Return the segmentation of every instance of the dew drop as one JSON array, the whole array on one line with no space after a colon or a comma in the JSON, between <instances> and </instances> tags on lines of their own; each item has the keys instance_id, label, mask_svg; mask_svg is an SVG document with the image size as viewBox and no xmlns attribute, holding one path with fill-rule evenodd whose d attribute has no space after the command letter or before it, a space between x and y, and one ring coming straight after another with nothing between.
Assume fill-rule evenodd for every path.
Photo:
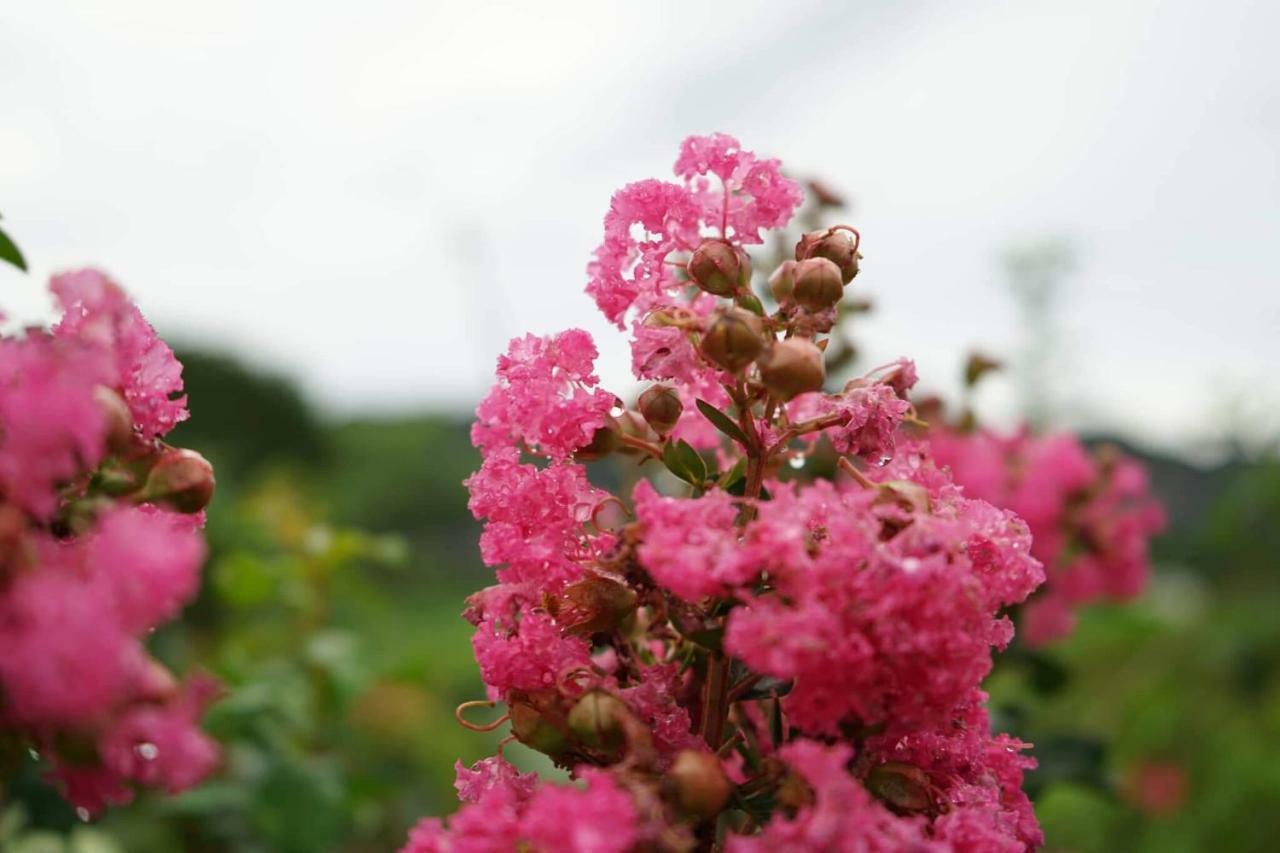
<instances>
[{"instance_id":1,"label":"dew drop","mask_svg":"<svg viewBox=\"0 0 1280 853\"><path fill-rule=\"evenodd\" d=\"M84 807L77 807L75 811L76 817L82 822L88 823L91 817L89 810Z\"/></svg>"},{"instance_id":2,"label":"dew drop","mask_svg":"<svg viewBox=\"0 0 1280 853\"><path fill-rule=\"evenodd\" d=\"M802 454L798 454L791 457L789 461L789 466L793 469L799 470L799 469L803 468L806 462L806 457Z\"/></svg>"},{"instance_id":3,"label":"dew drop","mask_svg":"<svg viewBox=\"0 0 1280 853\"><path fill-rule=\"evenodd\" d=\"M158 748L154 743L146 742L135 745L134 750L138 757L145 761L153 761L158 755Z\"/></svg>"},{"instance_id":4,"label":"dew drop","mask_svg":"<svg viewBox=\"0 0 1280 853\"><path fill-rule=\"evenodd\" d=\"M615 405L609 410L609 414L614 417L619 417L624 414L625 410L623 407Z\"/></svg>"},{"instance_id":5,"label":"dew drop","mask_svg":"<svg viewBox=\"0 0 1280 853\"><path fill-rule=\"evenodd\" d=\"M41 757L39 752L33 748L28 748L28 754L32 760L39 761Z\"/></svg>"},{"instance_id":6,"label":"dew drop","mask_svg":"<svg viewBox=\"0 0 1280 853\"><path fill-rule=\"evenodd\" d=\"M906 557L901 562L901 566L903 570L909 573L914 572L920 568L921 562L917 557Z\"/></svg>"},{"instance_id":7,"label":"dew drop","mask_svg":"<svg viewBox=\"0 0 1280 853\"><path fill-rule=\"evenodd\" d=\"M889 455L882 455L877 459L875 463L876 467L884 467L891 461L892 457Z\"/></svg>"}]
</instances>

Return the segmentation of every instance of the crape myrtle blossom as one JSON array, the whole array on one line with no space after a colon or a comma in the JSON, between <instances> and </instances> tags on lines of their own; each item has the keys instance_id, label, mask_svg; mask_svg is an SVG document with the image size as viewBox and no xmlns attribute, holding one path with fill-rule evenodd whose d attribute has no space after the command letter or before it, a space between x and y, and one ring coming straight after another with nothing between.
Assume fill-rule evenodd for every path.
<instances>
[{"instance_id":1,"label":"crape myrtle blossom","mask_svg":"<svg viewBox=\"0 0 1280 853\"><path fill-rule=\"evenodd\" d=\"M132 798L135 785L176 792L196 784L217 766L217 746L197 728L198 718L217 688L199 676L182 685L145 651L144 636L173 617L195 596L205 551L202 510L213 490L212 470L199 455L167 446L159 438L187 416L179 362L117 285L95 269L55 275L50 287L64 313L52 330L29 329L17 336L0 338L0 730L42 755L51 779L85 815Z\"/></svg>"},{"instance_id":2,"label":"crape myrtle blossom","mask_svg":"<svg viewBox=\"0 0 1280 853\"><path fill-rule=\"evenodd\" d=\"M1076 436L1064 433L1036 434L1027 429L1005 435L986 429L949 428L940 424L929 438L936 459L950 468L955 479L969 495L1011 508L1026 521L1035 536L1031 552L1045 565L1049 582L1021 609L1022 638L1033 647L1059 639L1074 630L1077 609L1094 601L1132 599L1144 589L1150 571L1149 542L1164 526L1164 512L1150 492L1143 466L1111 446L1090 452Z\"/></svg>"},{"instance_id":3,"label":"crape myrtle blossom","mask_svg":"<svg viewBox=\"0 0 1280 853\"><path fill-rule=\"evenodd\" d=\"M787 223L803 195L775 161L746 151L731 137L715 134L683 142L672 181L640 180L613 196L586 290L611 322L631 331L634 374L647 385L630 405L599 387L592 364L596 349L583 331L516 339L498 362L497 383L479 406L472 437L483 463L467 482L485 559L499 583L473 595L465 612L488 697L459 707L459 720L474 730L510 726L509 738L546 754L574 778L570 785L551 785L515 771L500 755L457 771L461 809L449 819L426 818L412 831L406 851L859 850L1026 850L1042 842L1021 782L1028 746L991 731L979 685L1014 632L1006 610L1023 602L1045 578L1026 523L1008 508L962 491L935 460L908 394L917 376L906 358L871 371L835 391L826 387L825 348L845 290L858 273L860 236L847 224L808 233L760 290L746 248ZM837 478L781 477L785 462L825 437L838 456ZM613 493L590 481L585 462L618 458L636 485ZM495 722L473 721L478 706L504 707Z\"/></svg>"}]
</instances>

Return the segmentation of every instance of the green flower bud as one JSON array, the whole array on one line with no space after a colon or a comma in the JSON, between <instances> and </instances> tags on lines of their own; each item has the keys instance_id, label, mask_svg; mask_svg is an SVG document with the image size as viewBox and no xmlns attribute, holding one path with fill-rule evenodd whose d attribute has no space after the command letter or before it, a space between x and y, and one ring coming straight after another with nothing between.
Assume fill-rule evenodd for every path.
<instances>
[{"instance_id":1,"label":"green flower bud","mask_svg":"<svg viewBox=\"0 0 1280 853\"><path fill-rule=\"evenodd\" d=\"M888 762L872 769L866 779L867 788L877 797L898 812L924 812L933 806L932 791L933 787L927 774L921 768L901 762Z\"/></svg>"},{"instance_id":2,"label":"green flower bud","mask_svg":"<svg viewBox=\"0 0 1280 853\"><path fill-rule=\"evenodd\" d=\"M640 395L637 406L645 421L660 435L666 435L675 427L683 411L683 405L677 393L670 386L659 384L651 387Z\"/></svg>"},{"instance_id":3,"label":"green flower bud","mask_svg":"<svg viewBox=\"0 0 1280 853\"><path fill-rule=\"evenodd\" d=\"M796 261L786 260L771 275L768 282L773 297L778 304L784 306L794 302L795 274Z\"/></svg>"},{"instance_id":4,"label":"green flower bud","mask_svg":"<svg viewBox=\"0 0 1280 853\"><path fill-rule=\"evenodd\" d=\"M545 713L533 705L514 700L509 706L509 710L512 733L524 744L553 758L564 753L568 744L567 731L562 717Z\"/></svg>"},{"instance_id":5,"label":"green flower bud","mask_svg":"<svg viewBox=\"0 0 1280 853\"><path fill-rule=\"evenodd\" d=\"M796 248L796 259L826 258L834 263L840 271L843 284L847 284L858 274L859 256L853 236L845 230L827 229L829 230L811 232L803 236Z\"/></svg>"},{"instance_id":6,"label":"green flower bud","mask_svg":"<svg viewBox=\"0 0 1280 853\"><path fill-rule=\"evenodd\" d=\"M140 497L145 501L164 503L182 513L195 513L205 508L213 497L215 481L212 465L199 454L191 450L168 448L151 469Z\"/></svg>"},{"instance_id":7,"label":"green flower bud","mask_svg":"<svg viewBox=\"0 0 1280 853\"><path fill-rule=\"evenodd\" d=\"M624 717L630 713L624 702L611 694L600 690L594 690L582 695L568 715L568 726L576 738L589 747L610 756L619 755L625 743Z\"/></svg>"},{"instance_id":8,"label":"green flower bud","mask_svg":"<svg viewBox=\"0 0 1280 853\"><path fill-rule=\"evenodd\" d=\"M704 818L715 816L725 807L732 793L732 786L722 768L720 760L712 753L686 749L678 753L666 776L681 808L687 813Z\"/></svg>"},{"instance_id":9,"label":"green flower bud","mask_svg":"<svg viewBox=\"0 0 1280 853\"><path fill-rule=\"evenodd\" d=\"M701 351L712 362L731 372L737 372L753 362L764 347L764 328L760 318L750 312L737 308L732 308L721 312L714 318L702 338Z\"/></svg>"},{"instance_id":10,"label":"green flower bud","mask_svg":"<svg viewBox=\"0 0 1280 853\"><path fill-rule=\"evenodd\" d=\"M98 385L94 390L95 401L104 416L106 427L106 438L108 449L114 452L126 451L134 441L133 416L126 402L119 393L105 386Z\"/></svg>"},{"instance_id":11,"label":"green flower bud","mask_svg":"<svg viewBox=\"0 0 1280 853\"><path fill-rule=\"evenodd\" d=\"M824 355L821 349L807 338L795 337L776 342L766 350L757 363L762 383L776 396L784 401L803 393L821 390L825 379Z\"/></svg>"},{"instance_id":12,"label":"green flower bud","mask_svg":"<svg viewBox=\"0 0 1280 853\"><path fill-rule=\"evenodd\" d=\"M821 257L814 257L797 262L794 271L794 299L803 307L812 312L818 312L837 304L843 296L844 285L839 267L828 259Z\"/></svg>"},{"instance_id":13,"label":"green flower bud","mask_svg":"<svg viewBox=\"0 0 1280 853\"><path fill-rule=\"evenodd\" d=\"M719 296L730 296L749 283L751 275L750 259L745 252L722 239L707 239L702 242L693 253L686 267L690 279L703 291Z\"/></svg>"}]
</instances>

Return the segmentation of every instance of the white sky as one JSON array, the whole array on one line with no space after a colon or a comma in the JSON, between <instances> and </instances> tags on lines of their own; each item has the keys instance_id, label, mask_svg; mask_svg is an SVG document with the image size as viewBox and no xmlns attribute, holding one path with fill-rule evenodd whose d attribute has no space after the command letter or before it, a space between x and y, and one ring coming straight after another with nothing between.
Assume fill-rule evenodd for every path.
<instances>
[{"instance_id":1,"label":"white sky","mask_svg":"<svg viewBox=\"0 0 1280 853\"><path fill-rule=\"evenodd\" d=\"M582 325L597 334L611 387L628 389L624 347L581 290L611 191L628 180L667 174L682 136L719 129L807 174L818 173L855 197L866 257L857 285L880 305L863 336L871 357L915 356L928 385L948 387L968 346L1008 352L1018 337L997 257L1013 239L1068 233L1082 256L1061 317L1066 345L1061 393L1070 420L1139 432L1155 444L1186 444L1214 432L1232 399L1258 423L1280 410L1280 103L1280 4L1264 2L882 2L584 3L53 2L0 4L0 213L33 264L34 280L0 270L0 304L19 316L39 311L49 270L95 262L118 276L165 335L238 348L243 357L295 376L331 410L471 403L484 390L496 353L513 334ZM996 385L985 402L998 413L1009 396Z\"/></svg>"}]
</instances>

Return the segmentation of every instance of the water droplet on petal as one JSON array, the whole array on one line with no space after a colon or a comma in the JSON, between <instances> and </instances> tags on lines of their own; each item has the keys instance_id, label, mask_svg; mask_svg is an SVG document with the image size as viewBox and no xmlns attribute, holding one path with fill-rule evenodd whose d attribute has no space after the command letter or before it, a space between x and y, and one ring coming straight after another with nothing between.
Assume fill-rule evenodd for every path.
<instances>
[{"instance_id":1,"label":"water droplet on petal","mask_svg":"<svg viewBox=\"0 0 1280 853\"><path fill-rule=\"evenodd\" d=\"M876 467L884 467L891 461L892 457L889 455L882 455L877 459L875 463Z\"/></svg>"},{"instance_id":2,"label":"water droplet on petal","mask_svg":"<svg viewBox=\"0 0 1280 853\"><path fill-rule=\"evenodd\" d=\"M802 454L796 454L790 458L789 463L790 468L797 470L803 468L806 462L806 457Z\"/></svg>"},{"instance_id":3,"label":"water droplet on petal","mask_svg":"<svg viewBox=\"0 0 1280 853\"><path fill-rule=\"evenodd\" d=\"M39 761L41 757L39 752L33 748L28 748L28 754L32 760Z\"/></svg>"},{"instance_id":4,"label":"water droplet on petal","mask_svg":"<svg viewBox=\"0 0 1280 853\"><path fill-rule=\"evenodd\" d=\"M82 822L88 822L91 816L89 810L84 807L77 807L75 810L76 817Z\"/></svg>"},{"instance_id":5,"label":"water droplet on petal","mask_svg":"<svg viewBox=\"0 0 1280 853\"><path fill-rule=\"evenodd\" d=\"M901 562L901 566L903 570L909 573L918 570L921 565L921 561L915 557L906 557Z\"/></svg>"},{"instance_id":6,"label":"water droplet on petal","mask_svg":"<svg viewBox=\"0 0 1280 853\"><path fill-rule=\"evenodd\" d=\"M624 407L618 406L614 406L609 410L609 414L614 417L620 417L625 411Z\"/></svg>"},{"instance_id":7,"label":"water droplet on petal","mask_svg":"<svg viewBox=\"0 0 1280 853\"><path fill-rule=\"evenodd\" d=\"M154 743L146 742L135 745L134 750L138 757L145 761L153 761L158 755L158 748Z\"/></svg>"}]
</instances>

